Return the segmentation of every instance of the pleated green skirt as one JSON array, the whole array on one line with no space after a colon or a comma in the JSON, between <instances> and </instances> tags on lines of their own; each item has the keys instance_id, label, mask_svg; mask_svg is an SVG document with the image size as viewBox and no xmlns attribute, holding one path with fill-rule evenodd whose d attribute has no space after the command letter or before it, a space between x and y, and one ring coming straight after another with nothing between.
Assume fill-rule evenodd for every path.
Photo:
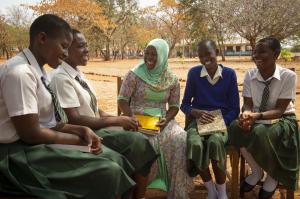
<instances>
[{"instance_id":1,"label":"pleated green skirt","mask_svg":"<svg viewBox=\"0 0 300 199\"><path fill-rule=\"evenodd\" d=\"M298 188L299 169L300 157L299 136L298 127L295 115L288 115L290 116L285 116L277 123L268 125L262 124L255 124L252 128L250 132L245 132L237 125L237 121L232 122L229 128L229 144L238 147L246 147L256 161L261 167L264 170L274 179L278 181L289 189L294 190Z\"/></svg>"},{"instance_id":2,"label":"pleated green skirt","mask_svg":"<svg viewBox=\"0 0 300 199\"><path fill-rule=\"evenodd\" d=\"M133 166L135 168L135 172L139 173L143 175L147 175L150 171L151 167L153 163L159 155L157 151L153 147L146 136L138 132L126 131L118 131L107 129L101 129L94 132L99 136L103 138L103 144L108 147L116 151L126 157Z\"/></svg>"},{"instance_id":3,"label":"pleated green skirt","mask_svg":"<svg viewBox=\"0 0 300 199\"><path fill-rule=\"evenodd\" d=\"M225 146L227 139L227 133L223 132L217 132L213 134L209 135L201 136L198 134L196 121L194 119L186 129L187 133L187 168L189 175L193 177L199 174L199 170L204 170L208 168L211 159L218 161L219 168L225 171L225 163L226 153Z\"/></svg>"},{"instance_id":4,"label":"pleated green skirt","mask_svg":"<svg viewBox=\"0 0 300 199\"><path fill-rule=\"evenodd\" d=\"M0 144L0 192L19 195L31 195L46 199L64 199L68 198L101 199L115 199L116 195L121 195L135 185L134 181L128 176L133 173L133 168L126 158L118 153L104 146L101 154L96 155L73 150L57 149L49 147L45 145L27 145L18 140L18 142L7 144Z\"/></svg>"}]
</instances>

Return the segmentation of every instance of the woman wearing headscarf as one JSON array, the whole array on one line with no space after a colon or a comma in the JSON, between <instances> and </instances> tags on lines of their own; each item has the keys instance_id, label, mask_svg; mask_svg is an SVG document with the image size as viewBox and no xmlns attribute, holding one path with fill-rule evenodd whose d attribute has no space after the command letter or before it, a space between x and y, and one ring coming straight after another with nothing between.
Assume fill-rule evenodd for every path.
<instances>
[{"instance_id":1,"label":"woman wearing headscarf","mask_svg":"<svg viewBox=\"0 0 300 199\"><path fill-rule=\"evenodd\" d=\"M186 160L185 156L186 150L186 133L178 124L174 119L178 112L180 103L180 85L177 78L168 67L168 59L169 47L166 41L162 39L153 39L146 47L143 61L128 72L122 84L118 98L118 104L123 113L128 116L141 115L145 115L157 117L161 118L157 125L161 131L159 135L155 136L149 136L150 142L161 151L161 157L158 165L154 165L152 169L152 178L156 173L156 179L150 182L149 188L158 188L168 192L168 198L176 199L177 198L183 199L188 198L188 188L191 180L186 173Z\"/></svg>"}]
</instances>

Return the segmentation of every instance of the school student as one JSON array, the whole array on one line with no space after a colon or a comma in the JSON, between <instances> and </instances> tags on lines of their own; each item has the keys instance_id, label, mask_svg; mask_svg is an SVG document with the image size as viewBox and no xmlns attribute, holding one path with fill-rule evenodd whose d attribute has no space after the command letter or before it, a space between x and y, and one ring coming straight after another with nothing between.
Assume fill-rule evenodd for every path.
<instances>
[{"instance_id":1,"label":"school student","mask_svg":"<svg viewBox=\"0 0 300 199\"><path fill-rule=\"evenodd\" d=\"M240 147L242 154L251 168L252 173L244 179L240 187L241 192L250 192L262 178L265 170L267 176L259 192L258 198L262 199L271 198L279 182L284 185L289 189L294 190L298 188L299 156L299 138L298 127L295 114L295 107L294 103L296 92L296 76L295 72L277 65L276 62L281 50L280 42L275 37L267 37L258 41L253 50L253 58L256 68L249 69L246 73L244 80L243 92L244 102L241 115L238 120L231 124L229 130L229 143L236 146Z\"/></svg>"},{"instance_id":2,"label":"school student","mask_svg":"<svg viewBox=\"0 0 300 199\"><path fill-rule=\"evenodd\" d=\"M66 124L67 119L53 92L49 87L49 80L43 65L48 64L51 68L56 68L68 54L68 48L71 44L73 38L71 29L67 22L55 15L45 14L35 19L30 28L30 46L3 64L0 68L0 126L1 130L0 139L0 191L9 194L24 195L31 195L47 199L59 198L112 199L119 197L135 185L134 181L129 177L134 169L124 156L102 145L102 140L88 127ZM92 153L84 153L80 151L54 148L48 146L47 144L84 145L91 145Z\"/></svg>"},{"instance_id":3,"label":"school student","mask_svg":"<svg viewBox=\"0 0 300 199\"><path fill-rule=\"evenodd\" d=\"M77 30L73 30L73 40L71 45L68 50L68 56L65 60L52 75L52 79L50 85L57 97L68 118L69 123L74 124L87 126L96 131L96 134L102 137L104 145L120 153L126 157L133 166L135 170L132 178L136 181L137 185L136 189L134 191L134 198L139 199L144 198L147 184L147 177L152 164L158 155L150 143L146 136L138 132L126 131L127 130L137 130L138 124L137 120L133 117L121 116L113 116L106 113L99 108L97 104L96 94L86 78L79 68L79 66L87 66L88 56L87 42L83 34ZM113 129L104 127L111 127L113 126L119 126L124 128Z\"/></svg>"},{"instance_id":4,"label":"school student","mask_svg":"<svg viewBox=\"0 0 300 199\"><path fill-rule=\"evenodd\" d=\"M226 156L225 149L225 144L227 140L227 135L226 131L216 131L210 135L199 135L197 127L196 119L205 124L214 123L214 117L209 111L220 109L225 123L228 126L232 121L238 117L239 111L239 99L236 74L234 70L230 68L217 63L217 48L215 42L208 40L203 40L198 45L198 54L201 64L190 69L188 74L184 96L182 102L181 109L185 114L187 118L193 118L190 123L186 126L187 136L187 150L188 172L191 177L200 174L208 191L208 199L227 199L226 188L226 183L225 160ZM210 161L212 166L216 179L216 183L213 182L209 169Z\"/></svg>"}]
</instances>

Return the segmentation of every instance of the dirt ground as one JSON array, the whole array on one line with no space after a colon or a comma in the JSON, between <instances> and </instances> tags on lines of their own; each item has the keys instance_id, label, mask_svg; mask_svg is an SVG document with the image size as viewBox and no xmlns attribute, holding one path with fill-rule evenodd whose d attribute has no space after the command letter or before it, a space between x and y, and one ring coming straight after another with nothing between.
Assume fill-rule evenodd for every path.
<instances>
[{"instance_id":1,"label":"dirt ground","mask_svg":"<svg viewBox=\"0 0 300 199\"><path fill-rule=\"evenodd\" d=\"M121 60L106 62L99 60L91 60L88 65L80 68L92 82L97 94L98 104L100 108L109 113L116 115L117 113L117 86L116 77L119 76L123 77L131 68L140 62L140 60ZM186 78L188 70L192 67L199 64L198 59L170 59L169 64L170 67L181 81L181 98L184 91ZM225 62L220 61L223 65L231 67L236 70L240 93L241 94L244 75L245 70L256 66L251 61L249 57L233 57L235 58L230 58ZM202 199L206 198L206 192L199 177L194 179L195 189L190 195L191 199ZM147 199L164 199L166 195L164 192L153 190L147 190ZM278 62L281 65L288 68L294 67L298 76L300 72L300 62ZM300 82L298 80L296 102L296 113L298 118L300 119ZM255 188L255 190L245 195L245 199L252 199L257 198L257 194L260 188ZM183 126L184 124L184 115L180 111L176 118L176 120ZM300 190L295 193L296 198L300 199ZM278 190L273 198L280 198L280 194ZM231 167L228 164L229 173ZM229 181L227 187L229 189ZM229 196L231 194L228 189ZM4 61L0 61L0 63ZM242 105L242 98L241 103Z\"/></svg>"},{"instance_id":2,"label":"dirt ground","mask_svg":"<svg viewBox=\"0 0 300 199\"><path fill-rule=\"evenodd\" d=\"M132 67L139 63L139 60L131 60L104 62L97 60L91 60L87 66L80 68L92 82L97 92L98 104L102 109L112 114L117 114L117 104L116 100L117 94L117 88L116 77L119 76L123 77ZM181 98L185 88L185 82L188 70L199 63L197 59L171 59L168 64L181 81ZM250 58L236 59L238 58L232 58L228 61L224 62L219 62L227 66L234 68L237 74L240 95L242 90L242 85L245 71L249 68L256 67L251 61ZM194 179L195 189L190 195L191 199L199 199L206 198L206 192L199 177ZM164 199L166 195L165 193L157 190L147 190L147 198L152 199ZM279 62L280 65L289 68L295 68L298 75L300 71L300 62ZM297 112L297 117L300 118L300 83L298 81L297 90L296 104ZM255 190L245 195L245 199L252 199L257 198L259 188L256 188ZM180 111L176 118L176 120L183 126L184 124L184 115ZM280 198L280 193L278 190L272 198ZM300 199L300 190L294 195ZM231 194L228 188L229 197ZM232 168L228 165L229 170ZM229 181L227 187L229 187ZM242 105L242 98L241 103Z\"/></svg>"}]
</instances>

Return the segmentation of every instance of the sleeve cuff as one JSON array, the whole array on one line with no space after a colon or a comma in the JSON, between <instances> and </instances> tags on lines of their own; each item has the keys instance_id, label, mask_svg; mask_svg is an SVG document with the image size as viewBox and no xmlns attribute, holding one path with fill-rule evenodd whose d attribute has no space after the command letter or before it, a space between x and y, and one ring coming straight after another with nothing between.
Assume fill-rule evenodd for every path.
<instances>
[{"instance_id":1,"label":"sleeve cuff","mask_svg":"<svg viewBox=\"0 0 300 199\"><path fill-rule=\"evenodd\" d=\"M117 99L118 100L124 100L128 102L129 100L129 98L127 97L122 96L118 96Z\"/></svg>"},{"instance_id":2,"label":"sleeve cuff","mask_svg":"<svg viewBox=\"0 0 300 199\"><path fill-rule=\"evenodd\" d=\"M178 104L173 104L168 106L170 107L168 108L173 107L180 108L180 105Z\"/></svg>"}]
</instances>

